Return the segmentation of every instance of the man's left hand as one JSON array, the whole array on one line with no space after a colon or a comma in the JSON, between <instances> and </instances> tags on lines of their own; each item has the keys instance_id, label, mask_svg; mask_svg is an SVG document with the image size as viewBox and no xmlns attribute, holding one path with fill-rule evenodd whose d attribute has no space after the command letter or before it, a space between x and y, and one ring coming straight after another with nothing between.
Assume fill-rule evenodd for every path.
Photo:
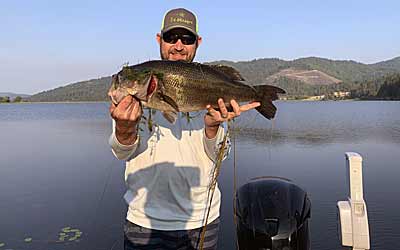
<instances>
[{"instance_id":1,"label":"man's left hand","mask_svg":"<svg viewBox=\"0 0 400 250\"><path fill-rule=\"evenodd\" d=\"M234 112L229 112L227 109L223 99L221 97L218 101L219 111L215 110L211 105L207 105L207 109L208 111L204 118L206 133L207 138L215 138L219 125L224 122L232 119L239 116L242 113L260 106L260 102L251 102L247 104L240 106L235 100L231 100L230 103Z\"/></svg>"}]
</instances>

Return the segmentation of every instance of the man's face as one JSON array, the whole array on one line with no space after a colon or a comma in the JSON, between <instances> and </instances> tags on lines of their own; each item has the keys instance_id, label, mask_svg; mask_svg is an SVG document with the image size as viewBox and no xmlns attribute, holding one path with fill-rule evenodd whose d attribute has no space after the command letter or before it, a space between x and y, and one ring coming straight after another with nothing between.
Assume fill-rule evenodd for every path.
<instances>
[{"instance_id":1,"label":"man's face","mask_svg":"<svg viewBox=\"0 0 400 250\"><path fill-rule=\"evenodd\" d=\"M192 62L196 54L197 47L198 47L202 40L201 37L195 37L192 33L185 29L179 28L170 30L162 35L157 33L157 40L160 45L160 55L163 60L170 60L174 61L181 60L188 62Z\"/></svg>"}]
</instances>

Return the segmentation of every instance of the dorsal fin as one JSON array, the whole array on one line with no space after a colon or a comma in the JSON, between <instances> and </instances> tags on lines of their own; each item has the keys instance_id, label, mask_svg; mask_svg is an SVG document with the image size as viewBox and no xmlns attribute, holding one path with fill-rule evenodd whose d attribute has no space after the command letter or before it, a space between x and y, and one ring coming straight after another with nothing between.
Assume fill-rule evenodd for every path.
<instances>
[{"instance_id":1,"label":"dorsal fin","mask_svg":"<svg viewBox=\"0 0 400 250\"><path fill-rule=\"evenodd\" d=\"M213 69L223 73L225 75L230 79L236 81L245 81L245 79L241 76L240 72L232 67L219 64L220 65L207 65L209 66L213 68Z\"/></svg>"}]
</instances>

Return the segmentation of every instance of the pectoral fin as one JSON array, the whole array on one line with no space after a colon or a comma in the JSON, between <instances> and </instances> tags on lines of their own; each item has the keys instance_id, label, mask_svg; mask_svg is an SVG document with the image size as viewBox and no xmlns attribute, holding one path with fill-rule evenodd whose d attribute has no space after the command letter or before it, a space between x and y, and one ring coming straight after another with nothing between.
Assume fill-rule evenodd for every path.
<instances>
[{"instance_id":1,"label":"pectoral fin","mask_svg":"<svg viewBox=\"0 0 400 250\"><path fill-rule=\"evenodd\" d=\"M177 118L177 112L171 111L163 111L162 113L165 119L167 119L170 123L174 124L176 122Z\"/></svg>"},{"instance_id":2,"label":"pectoral fin","mask_svg":"<svg viewBox=\"0 0 400 250\"><path fill-rule=\"evenodd\" d=\"M165 95L162 95L161 98L164 102L168 104L177 112L179 112L179 108L177 103L170 97Z\"/></svg>"}]
</instances>

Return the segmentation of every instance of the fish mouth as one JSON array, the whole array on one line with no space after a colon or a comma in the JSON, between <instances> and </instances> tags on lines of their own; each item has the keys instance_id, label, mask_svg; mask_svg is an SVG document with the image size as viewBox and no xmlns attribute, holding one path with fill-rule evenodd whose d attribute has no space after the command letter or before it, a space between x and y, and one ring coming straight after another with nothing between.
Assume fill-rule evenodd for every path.
<instances>
[{"instance_id":1,"label":"fish mouth","mask_svg":"<svg viewBox=\"0 0 400 250\"><path fill-rule=\"evenodd\" d=\"M127 88L127 92L131 95L142 101L148 102L149 100L155 92L157 88L158 84L158 80L156 76L152 75L151 75L146 79L145 80L145 84L140 87L137 80L131 83L132 86L137 86L132 88Z\"/></svg>"}]
</instances>

